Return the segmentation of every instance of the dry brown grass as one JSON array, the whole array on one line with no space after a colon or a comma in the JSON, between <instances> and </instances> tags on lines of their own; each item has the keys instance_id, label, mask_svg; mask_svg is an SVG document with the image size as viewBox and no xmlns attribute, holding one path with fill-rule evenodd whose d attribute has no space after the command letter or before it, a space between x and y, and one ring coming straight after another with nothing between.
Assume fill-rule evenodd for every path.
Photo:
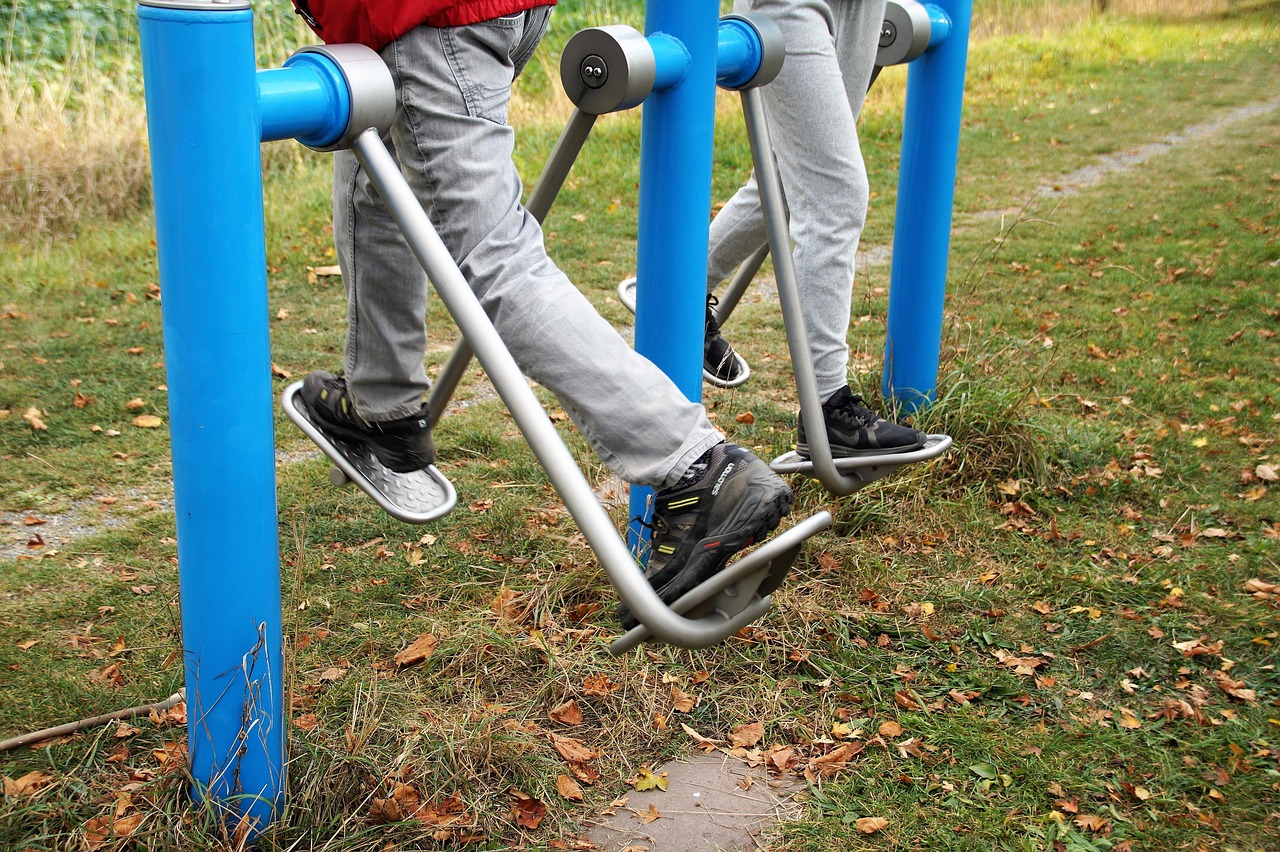
<instances>
[{"instance_id":1,"label":"dry brown grass","mask_svg":"<svg viewBox=\"0 0 1280 852\"><path fill-rule=\"evenodd\" d=\"M82 220L133 213L149 201L145 116L136 82L141 77L137 61L130 57L121 57L107 76L96 70L93 54L80 49L55 78L45 74L37 79L30 67L7 62L0 77L0 236L18 238L67 233Z\"/></svg>"},{"instance_id":2,"label":"dry brown grass","mask_svg":"<svg viewBox=\"0 0 1280 852\"><path fill-rule=\"evenodd\" d=\"M139 60L132 51L124 51L102 72L90 47L80 44L55 77L7 59L0 60L0 241L52 238L74 232L80 222L127 216L150 204L149 169ZM1097 15L1095 0L977 0L973 23L974 40L1017 32L1036 34L1058 32ZM1107 0L1108 15L1177 18L1217 16L1273 0ZM294 46L313 39L295 18L289 16L283 21L263 20L267 33L262 51L266 61L287 56ZM550 122L562 125L572 107L561 98L531 100L518 90L512 106L512 123ZM875 110L877 101L901 98L901 81L889 77L873 93L867 108ZM269 169L278 159L295 160L299 152L269 145L263 150ZM542 51L534 60L546 64L552 80L559 59ZM737 109L735 99L722 98L720 107Z\"/></svg>"}]
</instances>

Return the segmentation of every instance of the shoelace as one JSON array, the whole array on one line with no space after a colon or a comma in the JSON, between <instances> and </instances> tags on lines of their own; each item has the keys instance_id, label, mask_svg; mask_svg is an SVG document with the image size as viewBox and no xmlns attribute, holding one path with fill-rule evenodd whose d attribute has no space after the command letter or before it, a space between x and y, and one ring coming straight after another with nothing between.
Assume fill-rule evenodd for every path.
<instances>
[{"instance_id":1,"label":"shoelace","mask_svg":"<svg viewBox=\"0 0 1280 852\"><path fill-rule=\"evenodd\" d=\"M710 296L707 301L708 309L707 307L705 334L708 337L716 337L720 336L720 332L717 320L714 313L711 309L719 304L718 299L714 296Z\"/></svg>"},{"instance_id":2,"label":"shoelace","mask_svg":"<svg viewBox=\"0 0 1280 852\"><path fill-rule=\"evenodd\" d=\"M832 411L841 419L849 421L855 425L864 428L871 428L879 419L875 413L865 406L865 401L859 395L853 395L851 401L851 406L842 406Z\"/></svg>"}]
</instances>

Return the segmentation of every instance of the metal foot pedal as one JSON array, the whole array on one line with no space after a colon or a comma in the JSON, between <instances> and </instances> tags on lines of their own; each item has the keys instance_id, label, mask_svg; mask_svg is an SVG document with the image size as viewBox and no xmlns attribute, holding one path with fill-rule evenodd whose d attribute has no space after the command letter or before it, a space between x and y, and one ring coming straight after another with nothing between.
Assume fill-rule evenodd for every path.
<instances>
[{"instance_id":1,"label":"metal foot pedal","mask_svg":"<svg viewBox=\"0 0 1280 852\"><path fill-rule=\"evenodd\" d=\"M952 437L944 434L928 434L923 448L909 452L839 458L833 460L836 470L842 474L860 480L864 485L890 474L905 465L929 460L938 457L952 445ZM770 466L776 474L814 474L813 461L804 459L794 450L773 460Z\"/></svg>"},{"instance_id":2,"label":"metal foot pedal","mask_svg":"<svg viewBox=\"0 0 1280 852\"><path fill-rule=\"evenodd\" d=\"M832 517L827 511L821 511L802 521L769 541L750 554L737 560L671 604L671 610L688 618L697 618L711 627L707 634L705 643L696 647L706 647L721 641L762 616L771 606L770 594L781 585L799 553L804 541L831 525ZM651 637L650 629L641 623L610 644L610 653L616 656L625 653Z\"/></svg>"},{"instance_id":3,"label":"metal foot pedal","mask_svg":"<svg viewBox=\"0 0 1280 852\"><path fill-rule=\"evenodd\" d=\"M735 349L734 354L739 370L738 377L731 381L724 381L705 369L703 371L704 381L715 386L723 388L732 388L740 386L750 378L750 368L744 358ZM636 277L630 277L619 283L617 293L620 303L634 314L636 309Z\"/></svg>"},{"instance_id":4,"label":"metal foot pedal","mask_svg":"<svg viewBox=\"0 0 1280 852\"><path fill-rule=\"evenodd\" d=\"M330 481L337 486L353 483L366 493L390 515L406 523L421 524L437 519L448 513L456 503L456 493L451 483L433 465L424 470L402 473L389 470L370 452L343 441L329 438L310 421L298 396L303 382L296 382L287 387L282 395L282 404L286 414L309 438L318 445L333 464L329 474Z\"/></svg>"}]
</instances>

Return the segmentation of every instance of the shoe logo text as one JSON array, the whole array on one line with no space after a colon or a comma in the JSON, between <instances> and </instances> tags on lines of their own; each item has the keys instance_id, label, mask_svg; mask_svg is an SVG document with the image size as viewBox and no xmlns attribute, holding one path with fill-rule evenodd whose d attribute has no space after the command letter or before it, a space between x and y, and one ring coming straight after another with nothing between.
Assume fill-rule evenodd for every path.
<instances>
[{"instance_id":1,"label":"shoe logo text","mask_svg":"<svg viewBox=\"0 0 1280 852\"><path fill-rule=\"evenodd\" d=\"M722 472L711 491L712 496L716 496L720 488L735 468L736 464L731 462Z\"/></svg>"}]
</instances>

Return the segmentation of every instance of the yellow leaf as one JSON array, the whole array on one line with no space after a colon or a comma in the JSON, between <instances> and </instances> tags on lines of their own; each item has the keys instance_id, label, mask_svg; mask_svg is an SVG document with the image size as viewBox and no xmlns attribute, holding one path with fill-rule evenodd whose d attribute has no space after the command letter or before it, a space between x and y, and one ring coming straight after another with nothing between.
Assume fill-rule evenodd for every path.
<instances>
[{"instance_id":1,"label":"yellow leaf","mask_svg":"<svg viewBox=\"0 0 1280 852\"><path fill-rule=\"evenodd\" d=\"M136 427L143 428L157 428L163 425L161 418L155 415L141 415L134 418L132 422Z\"/></svg>"},{"instance_id":2,"label":"yellow leaf","mask_svg":"<svg viewBox=\"0 0 1280 852\"><path fill-rule=\"evenodd\" d=\"M636 780L634 786L637 791L644 791L656 789L666 792L668 789L668 774L664 772L657 774L653 773L648 767L641 767L637 774Z\"/></svg>"}]
</instances>

